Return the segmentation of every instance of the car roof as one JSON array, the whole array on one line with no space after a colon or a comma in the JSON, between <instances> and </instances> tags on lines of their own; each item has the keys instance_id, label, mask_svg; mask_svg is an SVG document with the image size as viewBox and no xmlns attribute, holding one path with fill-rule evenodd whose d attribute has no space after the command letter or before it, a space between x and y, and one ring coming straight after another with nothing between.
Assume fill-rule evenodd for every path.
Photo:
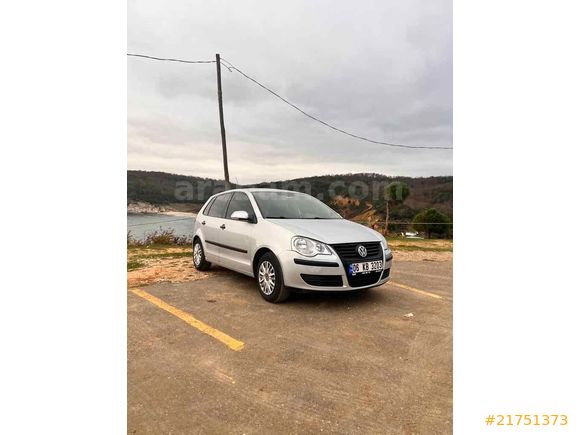
<instances>
[{"instance_id":1,"label":"car roof","mask_svg":"<svg viewBox=\"0 0 580 435\"><path fill-rule=\"evenodd\" d=\"M267 188L242 188L240 189L232 189L222 192L220 192L215 195L220 195L225 193L240 192L247 192L251 193L258 192L277 192L298 193L302 193L304 192L299 192L288 190L279 189Z\"/></svg>"}]
</instances>

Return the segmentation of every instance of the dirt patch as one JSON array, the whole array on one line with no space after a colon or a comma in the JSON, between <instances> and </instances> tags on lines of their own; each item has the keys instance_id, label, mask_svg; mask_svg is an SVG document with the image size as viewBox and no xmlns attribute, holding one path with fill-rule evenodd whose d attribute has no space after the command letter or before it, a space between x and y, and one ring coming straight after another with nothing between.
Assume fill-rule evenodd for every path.
<instances>
[{"instance_id":1,"label":"dirt patch","mask_svg":"<svg viewBox=\"0 0 580 435\"><path fill-rule=\"evenodd\" d=\"M453 257L453 240L412 239L395 239L389 241L389 245L393 253L395 260L406 261L452 261Z\"/></svg>"},{"instance_id":2,"label":"dirt patch","mask_svg":"<svg viewBox=\"0 0 580 435\"><path fill-rule=\"evenodd\" d=\"M192 260L189 258L181 258L177 259L157 259L154 264L147 265L141 268L127 272L127 283L128 287L136 287L159 282L169 282L176 283L192 281L208 278L211 274L211 271L207 272L198 272L192 265Z\"/></svg>"},{"instance_id":3,"label":"dirt patch","mask_svg":"<svg viewBox=\"0 0 580 435\"><path fill-rule=\"evenodd\" d=\"M396 248L392 248L393 256L394 254L395 266L397 261L438 261L442 262L447 261L452 261L453 257L453 252L414 251L410 251L398 250Z\"/></svg>"},{"instance_id":4,"label":"dirt patch","mask_svg":"<svg viewBox=\"0 0 580 435\"><path fill-rule=\"evenodd\" d=\"M127 284L129 288L136 287L161 282L169 282L176 283L192 281L208 278L212 272L200 272L195 269L192 264L191 247L160 247L154 248L150 247L134 248L128 250L128 265L136 265L135 269L127 271Z\"/></svg>"},{"instance_id":5,"label":"dirt patch","mask_svg":"<svg viewBox=\"0 0 580 435\"><path fill-rule=\"evenodd\" d=\"M453 251L453 241L445 239L416 239L394 238L393 239L389 238L388 242L390 247L393 249L399 248L415 248L417 249L422 248L426 250L438 250Z\"/></svg>"},{"instance_id":6,"label":"dirt patch","mask_svg":"<svg viewBox=\"0 0 580 435\"><path fill-rule=\"evenodd\" d=\"M192 250L190 246L163 246L159 247L140 247L132 248L128 249L127 253L128 257L128 261L145 260L151 260L161 255L165 256L168 255L174 255L177 257L189 253L191 254Z\"/></svg>"}]
</instances>

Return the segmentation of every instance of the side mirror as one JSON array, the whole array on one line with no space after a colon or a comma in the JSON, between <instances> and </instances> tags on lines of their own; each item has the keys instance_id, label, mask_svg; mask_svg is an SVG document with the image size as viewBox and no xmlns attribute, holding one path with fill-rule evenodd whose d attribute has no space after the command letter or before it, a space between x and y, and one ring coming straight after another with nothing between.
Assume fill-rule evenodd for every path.
<instances>
[{"instance_id":1,"label":"side mirror","mask_svg":"<svg viewBox=\"0 0 580 435\"><path fill-rule=\"evenodd\" d=\"M233 212L230 217L231 219L241 221L245 221L250 222L251 220L248 213L245 211L238 210Z\"/></svg>"}]
</instances>

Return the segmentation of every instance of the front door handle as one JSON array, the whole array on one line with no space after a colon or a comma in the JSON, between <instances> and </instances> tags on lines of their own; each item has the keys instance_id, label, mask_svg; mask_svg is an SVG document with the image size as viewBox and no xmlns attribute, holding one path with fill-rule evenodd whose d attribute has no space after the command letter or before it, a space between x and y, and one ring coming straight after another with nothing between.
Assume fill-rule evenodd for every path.
<instances>
[{"instance_id":1,"label":"front door handle","mask_svg":"<svg viewBox=\"0 0 580 435\"><path fill-rule=\"evenodd\" d=\"M201 224L204 225L206 224L206 221L202 221Z\"/></svg>"},{"instance_id":2,"label":"front door handle","mask_svg":"<svg viewBox=\"0 0 580 435\"><path fill-rule=\"evenodd\" d=\"M226 228L225 224L223 224L219 227L223 230Z\"/></svg>"}]
</instances>

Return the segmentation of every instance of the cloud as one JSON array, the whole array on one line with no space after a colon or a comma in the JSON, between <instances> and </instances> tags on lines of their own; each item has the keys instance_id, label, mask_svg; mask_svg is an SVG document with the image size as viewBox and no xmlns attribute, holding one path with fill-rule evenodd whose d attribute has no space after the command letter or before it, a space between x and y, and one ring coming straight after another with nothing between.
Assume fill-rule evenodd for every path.
<instances>
[{"instance_id":1,"label":"cloud","mask_svg":"<svg viewBox=\"0 0 580 435\"><path fill-rule=\"evenodd\" d=\"M452 146L452 5L450 0L412 1L316 1L271 2L261 1L233 2L172 1L168 3L147 0L129 2L128 51L164 57L211 60L217 52L248 74L314 115L341 128L373 139L415 145ZM230 172L242 184L326 173L355 172L378 172L390 175L446 175L452 173L452 152L439 150L403 150L363 142L337 133L303 116L238 74L222 69ZM128 160L130 169L158 170L217 178L222 176L215 64L190 65L128 58Z\"/></svg>"}]
</instances>

